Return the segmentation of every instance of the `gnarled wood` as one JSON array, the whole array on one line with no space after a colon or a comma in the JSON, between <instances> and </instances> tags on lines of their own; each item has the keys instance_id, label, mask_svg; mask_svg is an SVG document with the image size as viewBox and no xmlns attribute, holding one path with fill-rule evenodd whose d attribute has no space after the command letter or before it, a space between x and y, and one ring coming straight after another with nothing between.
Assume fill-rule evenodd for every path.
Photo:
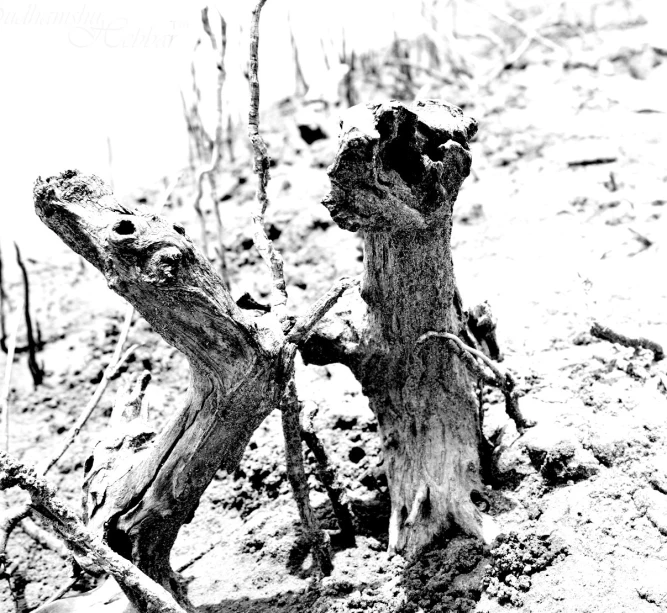
<instances>
[{"instance_id":1,"label":"gnarled wood","mask_svg":"<svg viewBox=\"0 0 667 613\"><path fill-rule=\"evenodd\" d=\"M339 361L349 365L361 383L380 425L391 498L390 549L413 555L453 522L469 533L482 535L482 517L473 502L481 491L479 444L481 434L478 411L469 374L455 351L445 343L433 343L418 350L417 340L429 331L459 335L465 324L456 292L450 245L453 203L472 163L467 143L476 131L476 123L457 108L439 102L428 101L407 105L396 103L352 107L343 118L340 147L330 171L331 191L323 202L338 225L347 230L363 230L365 245L365 272L360 294L350 290L328 317L319 326L303 349L304 359L320 363Z\"/></svg>"},{"instance_id":2,"label":"gnarled wood","mask_svg":"<svg viewBox=\"0 0 667 613\"><path fill-rule=\"evenodd\" d=\"M70 171L35 184L35 206L39 217L74 250L102 271L110 287L130 302L163 338L186 354L191 366L190 390L184 407L175 414L168 426L148 444L132 444L131 452L113 466L95 466L95 459L86 467L91 475L87 505L89 526L106 538L110 545L184 602L184 596L169 565L169 553L182 524L191 520L201 495L219 467L232 471L237 465L251 435L271 410L278 406L291 375L293 346L287 345L277 320L272 314L253 319L235 304L219 277L180 227L154 215L143 214L119 205L100 179ZM290 348L286 360L282 349Z\"/></svg>"}]
</instances>

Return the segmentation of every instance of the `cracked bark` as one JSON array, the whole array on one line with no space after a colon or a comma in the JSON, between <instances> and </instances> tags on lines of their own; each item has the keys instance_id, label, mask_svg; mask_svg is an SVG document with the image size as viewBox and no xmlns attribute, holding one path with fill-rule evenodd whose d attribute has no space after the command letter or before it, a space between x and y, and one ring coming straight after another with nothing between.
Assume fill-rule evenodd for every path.
<instances>
[{"instance_id":1,"label":"cracked bark","mask_svg":"<svg viewBox=\"0 0 667 613\"><path fill-rule=\"evenodd\" d=\"M365 252L362 289L351 288L316 329L302 349L304 360L319 364L338 362L348 365L357 377L379 422L392 505L389 540L390 550L415 555L439 533L455 525L471 534L482 536L482 517L474 502L483 490L480 475L480 423L472 379L456 352L447 343L432 343L418 350L416 341L428 331L460 335L466 323L458 302L450 246L453 204L472 163L467 143L476 131L476 123L457 108L433 100L406 105L397 102L353 107L344 114L339 151L329 171L332 189L323 202L339 227L363 233Z\"/></svg>"}]
</instances>

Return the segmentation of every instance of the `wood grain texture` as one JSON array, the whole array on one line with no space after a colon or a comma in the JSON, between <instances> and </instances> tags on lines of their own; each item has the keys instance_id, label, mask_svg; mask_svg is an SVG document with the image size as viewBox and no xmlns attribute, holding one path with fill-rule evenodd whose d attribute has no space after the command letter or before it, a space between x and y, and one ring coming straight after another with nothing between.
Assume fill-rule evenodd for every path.
<instances>
[{"instance_id":1,"label":"wood grain texture","mask_svg":"<svg viewBox=\"0 0 667 613\"><path fill-rule=\"evenodd\" d=\"M476 123L457 108L433 100L406 105L397 102L353 107L344 115L338 153L329 171L331 190L323 203L343 229L364 231L364 276L360 291L350 290L321 323L302 350L305 360L322 364L337 361L347 364L361 383L380 425L392 504L389 549L414 556L439 533L455 525L469 533L481 535L482 517L470 498L481 490L479 448L481 437L478 409L468 371L455 352L445 344L431 344L419 351L416 341L428 331L459 334L465 324L457 295L450 245L453 203L472 163L468 143L477 130Z\"/></svg>"},{"instance_id":2,"label":"wood grain texture","mask_svg":"<svg viewBox=\"0 0 667 613\"><path fill-rule=\"evenodd\" d=\"M237 307L220 278L180 228L155 215L147 215L119 205L101 179L70 171L35 184L35 206L40 219L72 248L102 272L111 288L130 302L164 339L187 355L191 369L190 387L184 406L173 415L168 426L151 440L131 419L124 422L87 463L89 525L108 540L109 544L185 602L185 596L169 566L169 553L181 525L191 520L201 495L218 469L233 470L238 464L249 439L268 413L279 405L293 366L294 345L286 344L277 318L270 313L254 319Z\"/></svg>"}]
</instances>

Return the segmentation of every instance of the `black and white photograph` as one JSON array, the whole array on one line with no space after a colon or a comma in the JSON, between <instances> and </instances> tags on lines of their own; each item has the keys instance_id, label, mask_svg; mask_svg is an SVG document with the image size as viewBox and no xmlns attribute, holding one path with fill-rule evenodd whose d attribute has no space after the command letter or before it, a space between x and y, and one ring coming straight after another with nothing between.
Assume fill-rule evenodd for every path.
<instances>
[{"instance_id":1,"label":"black and white photograph","mask_svg":"<svg viewBox=\"0 0 667 613\"><path fill-rule=\"evenodd\" d=\"M0 0L0 613L667 613L667 168L667 2L655 0L230 0L194 3L175 0Z\"/></svg>"}]
</instances>

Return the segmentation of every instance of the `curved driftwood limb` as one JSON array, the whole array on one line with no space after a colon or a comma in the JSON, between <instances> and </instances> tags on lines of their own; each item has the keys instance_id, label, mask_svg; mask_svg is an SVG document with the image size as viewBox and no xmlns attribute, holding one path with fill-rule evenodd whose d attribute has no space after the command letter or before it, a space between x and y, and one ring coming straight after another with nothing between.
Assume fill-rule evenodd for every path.
<instances>
[{"instance_id":1,"label":"curved driftwood limb","mask_svg":"<svg viewBox=\"0 0 667 613\"><path fill-rule=\"evenodd\" d=\"M28 492L32 501L32 509L54 528L80 560L86 560L87 564L102 568L111 574L123 588L132 603L138 610L153 613L185 613L170 593L144 574L134 565L112 550L82 524L75 512L57 498L54 490L32 469L11 458L8 454L0 451L0 489L16 486L20 487Z\"/></svg>"},{"instance_id":2,"label":"curved driftwood limb","mask_svg":"<svg viewBox=\"0 0 667 613\"><path fill-rule=\"evenodd\" d=\"M133 446L131 457L126 458L124 479L115 478L106 471L101 471L97 500L89 508L90 527L107 538L111 546L133 560L142 570L179 596L169 562L168 555L181 525L191 519L203 491L219 468L234 470L251 435L272 409L278 406L291 373L291 362L283 357L284 337L275 318L271 314L254 319L238 308L207 260L195 249L181 227L150 214L143 214L119 205L101 180L70 171L35 184L35 203L39 217L75 251L86 258L104 274L110 287L127 299L163 338L186 354L191 366L191 385L187 403L149 446ZM98 469L94 460L88 472Z\"/></svg>"},{"instance_id":3,"label":"curved driftwood limb","mask_svg":"<svg viewBox=\"0 0 667 613\"><path fill-rule=\"evenodd\" d=\"M437 101L424 101L406 105L397 102L353 107L344 114L338 154L329 170L332 190L323 202L340 228L363 231L365 270L360 294L346 293L331 314L322 320L302 349L305 360L320 363L340 361L349 365L359 380L380 425L392 506L389 548L412 556L453 523L469 533L482 536L482 516L472 500L475 492L483 491L480 475L480 422L471 376L453 348L442 342L419 347L416 341L431 329L456 335L466 324L457 296L450 246L453 204L472 163L467 141L476 133L476 123L456 108Z\"/></svg>"}]
</instances>

